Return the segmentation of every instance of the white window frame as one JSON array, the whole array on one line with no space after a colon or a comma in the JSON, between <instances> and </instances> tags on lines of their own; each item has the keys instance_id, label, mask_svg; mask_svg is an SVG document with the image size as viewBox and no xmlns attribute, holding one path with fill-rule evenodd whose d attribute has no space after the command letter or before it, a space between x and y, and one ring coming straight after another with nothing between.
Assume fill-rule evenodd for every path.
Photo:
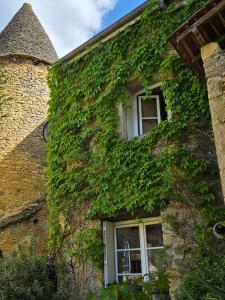
<instances>
[{"instance_id":1,"label":"white window frame","mask_svg":"<svg viewBox=\"0 0 225 300\"><path fill-rule=\"evenodd\" d=\"M140 241L140 248L130 250L133 251L137 250L141 252L142 273L129 274L125 275L135 276L143 276L149 273L148 266L148 255L147 250L156 249L163 249L163 246L155 247L147 247L146 230L146 226L149 225L155 224L159 224L163 223L161 217L154 217L150 218L145 218L143 219L124 221L112 223L114 224L114 241L115 263L115 273L116 281L118 282L119 275L120 277L126 274L120 274L118 272L118 262L117 253L121 251L124 251L124 249L117 249L117 241L116 230L117 228L121 228L137 226L139 227Z\"/></svg>"},{"instance_id":2,"label":"white window frame","mask_svg":"<svg viewBox=\"0 0 225 300\"><path fill-rule=\"evenodd\" d=\"M139 96L143 96L145 94L145 90L143 89L133 94L133 103L132 107L133 111L133 131L134 135L132 136L141 136L143 133L139 131L140 126L139 123L140 118L138 109L138 105L137 100ZM149 87L150 90L153 90L162 86L162 82L157 82ZM161 122L160 104L160 102L158 102L157 109L157 113L159 110L160 120ZM151 97L158 97L158 95L151 95ZM168 120L169 118L169 114L167 111L168 115ZM159 121L158 124L160 123Z\"/></svg>"},{"instance_id":3,"label":"white window frame","mask_svg":"<svg viewBox=\"0 0 225 300\"><path fill-rule=\"evenodd\" d=\"M142 121L145 120L157 120L158 124L161 122L161 118L160 105L159 95L153 95L149 96L149 99L156 99L157 111L157 116L155 117L143 117L142 114L142 101L147 101L149 100L145 100L145 96L143 95L137 95L138 114L139 132L140 135L143 135L143 126Z\"/></svg>"},{"instance_id":4,"label":"white window frame","mask_svg":"<svg viewBox=\"0 0 225 300\"><path fill-rule=\"evenodd\" d=\"M120 118L119 116L120 124L120 133L123 138L128 138L138 137L142 135L142 131L140 134L139 127L139 119L140 119L137 100L138 96L143 96L146 90L142 89L134 93L127 91L127 97L130 99L127 106L123 107L121 103L121 106L119 112ZM150 86L149 89L152 90L162 87L162 82L159 82L155 84ZM158 106L158 115L160 115L160 119L159 124L162 119L160 108L160 101L159 99ZM167 109L167 120L171 120L171 111ZM155 97L159 97L160 100L160 95L155 95ZM164 96L164 100L166 103L166 99ZM154 97L154 94L150 96Z\"/></svg>"}]
</instances>

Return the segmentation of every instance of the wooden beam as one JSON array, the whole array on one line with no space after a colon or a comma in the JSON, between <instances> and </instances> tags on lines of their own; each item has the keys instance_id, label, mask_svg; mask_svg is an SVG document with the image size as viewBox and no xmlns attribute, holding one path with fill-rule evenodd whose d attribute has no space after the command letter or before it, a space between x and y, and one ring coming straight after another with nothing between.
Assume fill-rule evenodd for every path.
<instances>
[{"instance_id":1,"label":"wooden beam","mask_svg":"<svg viewBox=\"0 0 225 300\"><path fill-rule=\"evenodd\" d=\"M197 27L194 27L192 31L192 32L200 47L206 44L207 42L203 35L202 34L198 29Z\"/></svg>"},{"instance_id":2,"label":"wooden beam","mask_svg":"<svg viewBox=\"0 0 225 300\"><path fill-rule=\"evenodd\" d=\"M181 42L183 47L188 55L188 56L190 59L191 62L193 60L191 59L195 56L188 44L184 41Z\"/></svg>"},{"instance_id":3,"label":"wooden beam","mask_svg":"<svg viewBox=\"0 0 225 300\"><path fill-rule=\"evenodd\" d=\"M200 58L201 60L201 54L200 54L196 56L192 59L192 64L195 64Z\"/></svg>"},{"instance_id":4,"label":"wooden beam","mask_svg":"<svg viewBox=\"0 0 225 300\"><path fill-rule=\"evenodd\" d=\"M180 44L176 46L176 50L183 58L187 65L188 64L190 67L192 62L192 57L188 55L187 51L185 51L185 48Z\"/></svg>"},{"instance_id":5,"label":"wooden beam","mask_svg":"<svg viewBox=\"0 0 225 300\"><path fill-rule=\"evenodd\" d=\"M220 20L221 20L222 23L225 28L225 20L221 14L220 12L218 15Z\"/></svg>"},{"instance_id":6,"label":"wooden beam","mask_svg":"<svg viewBox=\"0 0 225 300\"><path fill-rule=\"evenodd\" d=\"M220 35L220 34L215 26L212 21L212 20L213 19L209 20L209 23L210 25L213 29L217 36L218 38Z\"/></svg>"},{"instance_id":7,"label":"wooden beam","mask_svg":"<svg viewBox=\"0 0 225 300\"><path fill-rule=\"evenodd\" d=\"M204 28L202 26L199 30L201 31L205 38L207 42L208 43L209 43L211 39L210 38L208 34Z\"/></svg>"},{"instance_id":8,"label":"wooden beam","mask_svg":"<svg viewBox=\"0 0 225 300\"><path fill-rule=\"evenodd\" d=\"M225 34L224 34L218 38L217 41L219 43L224 41L225 39Z\"/></svg>"},{"instance_id":9,"label":"wooden beam","mask_svg":"<svg viewBox=\"0 0 225 300\"><path fill-rule=\"evenodd\" d=\"M177 43L181 40L183 39L191 32L200 25L206 22L211 18L217 14L223 9L225 8L225 0L223 0L213 8L207 13L204 15L192 25L177 37Z\"/></svg>"}]
</instances>

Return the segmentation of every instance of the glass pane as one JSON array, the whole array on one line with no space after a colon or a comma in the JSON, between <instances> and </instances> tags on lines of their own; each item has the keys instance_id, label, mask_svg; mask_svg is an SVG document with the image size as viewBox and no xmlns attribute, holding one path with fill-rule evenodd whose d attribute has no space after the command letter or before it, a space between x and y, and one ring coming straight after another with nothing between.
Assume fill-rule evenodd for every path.
<instances>
[{"instance_id":1,"label":"glass pane","mask_svg":"<svg viewBox=\"0 0 225 300\"><path fill-rule=\"evenodd\" d=\"M142 120L142 128L143 134L144 134L152 130L152 129L158 125L158 120L154 120L148 119L150 120Z\"/></svg>"},{"instance_id":2,"label":"glass pane","mask_svg":"<svg viewBox=\"0 0 225 300\"><path fill-rule=\"evenodd\" d=\"M141 254L140 250L132 251L127 250L127 251L118 252L117 254L118 262L118 273L122 274L125 273L123 274L129 273L127 274L134 273L142 273L141 262Z\"/></svg>"},{"instance_id":3,"label":"glass pane","mask_svg":"<svg viewBox=\"0 0 225 300\"><path fill-rule=\"evenodd\" d=\"M157 117L157 106L156 99L152 98L154 99L145 100L141 100L142 113L142 117Z\"/></svg>"},{"instance_id":4,"label":"glass pane","mask_svg":"<svg viewBox=\"0 0 225 300\"><path fill-rule=\"evenodd\" d=\"M149 272L153 272L157 271L157 269L161 266L159 265L163 262L162 261L161 249L151 249L147 251L148 255L148 262Z\"/></svg>"},{"instance_id":5,"label":"glass pane","mask_svg":"<svg viewBox=\"0 0 225 300\"><path fill-rule=\"evenodd\" d=\"M147 244L147 248L154 247L156 247L163 246L163 242L162 225L160 224L151 224L146 226L146 234Z\"/></svg>"},{"instance_id":6,"label":"glass pane","mask_svg":"<svg viewBox=\"0 0 225 300\"><path fill-rule=\"evenodd\" d=\"M134 280L135 279L142 276L137 275L121 275L119 276L118 277L118 282L125 282L132 283Z\"/></svg>"},{"instance_id":7,"label":"glass pane","mask_svg":"<svg viewBox=\"0 0 225 300\"><path fill-rule=\"evenodd\" d=\"M118 228L116 229L117 239L117 249L127 249L140 248L140 242L139 231L139 227L137 226L133 226L131 227Z\"/></svg>"}]
</instances>

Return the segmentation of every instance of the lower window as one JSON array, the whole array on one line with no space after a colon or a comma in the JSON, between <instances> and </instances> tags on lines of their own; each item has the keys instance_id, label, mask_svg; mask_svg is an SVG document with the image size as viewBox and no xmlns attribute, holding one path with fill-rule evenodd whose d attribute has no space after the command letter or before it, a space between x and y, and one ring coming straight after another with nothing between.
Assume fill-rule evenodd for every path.
<instances>
[{"instance_id":1,"label":"lower window","mask_svg":"<svg viewBox=\"0 0 225 300\"><path fill-rule=\"evenodd\" d=\"M161 251L163 247L163 242L162 227L160 217L158 218L153 218L138 220L138 223L136 220L130 221L111 223L111 231L105 232L107 237L106 242L110 240L110 234L114 233L113 242L111 239L111 246L114 245L114 251L106 251L105 254L108 253L108 257L105 257L105 272L112 274L114 271L114 281L121 282L126 281L130 281L136 277L144 276L146 274L157 271L158 268L161 262ZM109 253L113 254L114 253L114 264L109 254ZM112 269L112 265L114 265L114 270L108 270L110 265ZM107 276L105 276L106 280Z\"/></svg>"}]
</instances>

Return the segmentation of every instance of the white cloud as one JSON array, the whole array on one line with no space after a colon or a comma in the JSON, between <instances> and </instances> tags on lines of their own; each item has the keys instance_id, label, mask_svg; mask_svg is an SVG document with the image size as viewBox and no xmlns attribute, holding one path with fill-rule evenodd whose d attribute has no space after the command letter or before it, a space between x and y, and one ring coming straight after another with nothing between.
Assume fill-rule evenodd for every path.
<instances>
[{"instance_id":1,"label":"white cloud","mask_svg":"<svg viewBox=\"0 0 225 300\"><path fill-rule=\"evenodd\" d=\"M51 39L60 57L64 55L87 40L95 33L101 29L103 19L104 15L115 7L117 0L30 0L29 3L32 4L34 12L36 13ZM23 4L24 0L0 0L0 31Z\"/></svg>"}]
</instances>

